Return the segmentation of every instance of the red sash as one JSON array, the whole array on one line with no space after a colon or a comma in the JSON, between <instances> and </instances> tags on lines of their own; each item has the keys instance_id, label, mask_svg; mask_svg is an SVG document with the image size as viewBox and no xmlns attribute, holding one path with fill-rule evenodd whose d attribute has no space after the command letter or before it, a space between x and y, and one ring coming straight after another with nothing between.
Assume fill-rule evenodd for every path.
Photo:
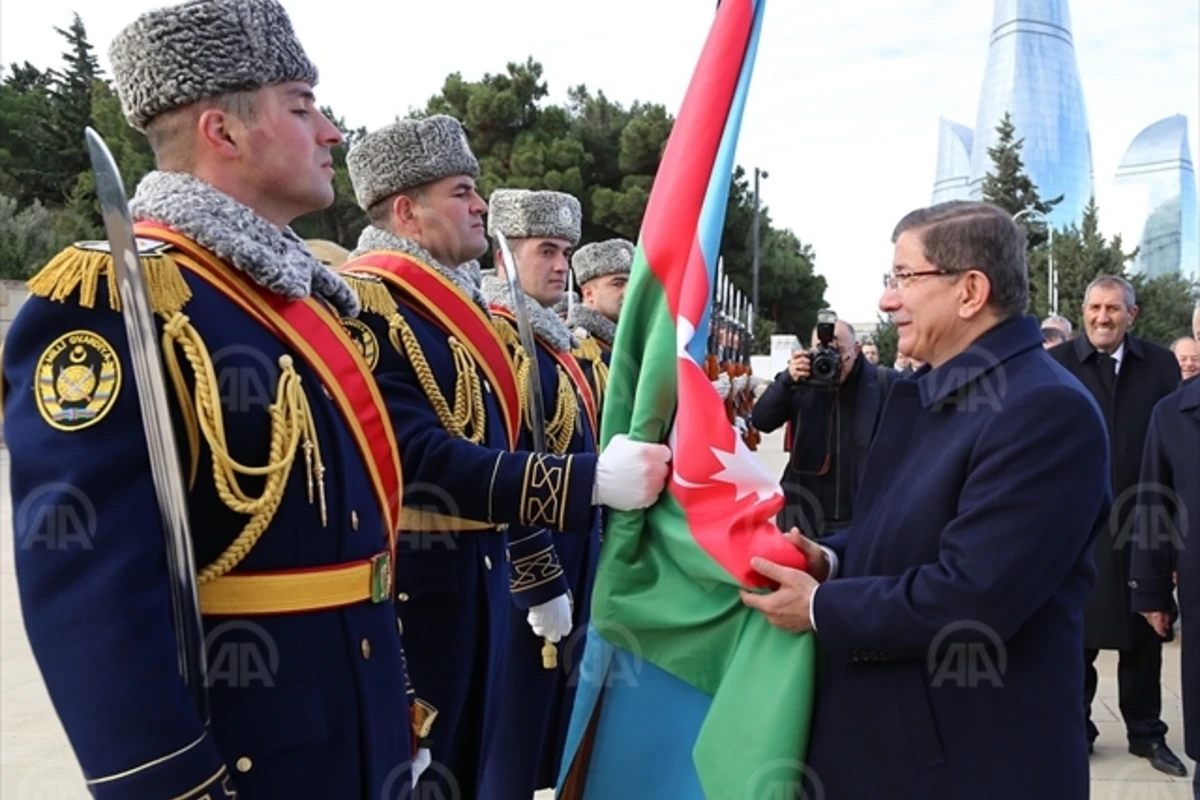
<instances>
[{"instance_id":1,"label":"red sash","mask_svg":"<svg viewBox=\"0 0 1200 800\"><path fill-rule=\"evenodd\" d=\"M339 271L376 276L428 314L443 332L458 339L469 351L494 388L505 420L510 449L517 447L520 425L520 400L513 362L506 346L481 308L448 279L431 266L409 255L390 251L378 251L365 254L343 265Z\"/></svg>"},{"instance_id":2,"label":"red sash","mask_svg":"<svg viewBox=\"0 0 1200 800\"><path fill-rule=\"evenodd\" d=\"M553 348L539 337L534 337L544 350L552 356L556 361L567 373L575 385L582 399L593 433L594 444L599 441L598 418L596 403L594 395L584 373L576 360L569 351L561 352ZM492 305L491 309L494 314L507 320L516 328L518 323L510 310L501 306Z\"/></svg>"},{"instance_id":3,"label":"red sash","mask_svg":"<svg viewBox=\"0 0 1200 800\"><path fill-rule=\"evenodd\" d=\"M302 357L318 375L350 430L367 467L385 520L390 545L393 550L399 523L403 481L397 444L384 402L368 366L332 311L316 299L291 300L274 293L243 277L195 242L159 223L141 222L135 226L135 234L170 243L185 256L177 262L233 301Z\"/></svg>"}]
</instances>

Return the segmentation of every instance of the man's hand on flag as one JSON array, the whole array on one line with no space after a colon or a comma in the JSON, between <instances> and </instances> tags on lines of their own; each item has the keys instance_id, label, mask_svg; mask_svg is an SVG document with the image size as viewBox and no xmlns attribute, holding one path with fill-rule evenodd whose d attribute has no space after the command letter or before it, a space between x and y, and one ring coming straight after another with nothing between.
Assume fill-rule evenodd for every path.
<instances>
[{"instance_id":1,"label":"man's hand on flag","mask_svg":"<svg viewBox=\"0 0 1200 800\"><path fill-rule=\"evenodd\" d=\"M806 571L819 582L823 582L829 579L831 571L831 566L828 553L825 549L803 535L797 527L793 527L785 536L804 555L807 565Z\"/></svg>"},{"instance_id":2,"label":"man's hand on flag","mask_svg":"<svg viewBox=\"0 0 1200 800\"><path fill-rule=\"evenodd\" d=\"M662 444L634 441L621 433L612 438L598 459L593 497L593 503L624 511L643 509L653 505L664 488L669 474L670 448Z\"/></svg>"},{"instance_id":3,"label":"man's hand on flag","mask_svg":"<svg viewBox=\"0 0 1200 800\"><path fill-rule=\"evenodd\" d=\"M800 633L812 630L811 609L812 597L819 584L817 579L807 572L791 568L759 557L751 559L751 567L761 575L778 584L778 588L769 593L759 593L742 589L740 593L743 604L761 612L772 625L786 631ZM786 537L805 553L811 567L823 564L824 574L828 575L829 567L825 553L816 545L802 535L794 528Z\"/></svg>"}]
</instances>

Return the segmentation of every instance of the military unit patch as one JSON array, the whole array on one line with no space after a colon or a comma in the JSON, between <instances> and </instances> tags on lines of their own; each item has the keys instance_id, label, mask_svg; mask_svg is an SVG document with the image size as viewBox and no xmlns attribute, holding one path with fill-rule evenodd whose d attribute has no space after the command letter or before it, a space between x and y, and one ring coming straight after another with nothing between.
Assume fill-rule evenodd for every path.
<instances>
[{"instance_id":1,"label":"military unit patch","mask_svg":"<svg viewBox=\"0 0 1200 800\"><path fill-rule=\"evenodd\" d=\"M60 336L43 352L38 362L35 392L39 409L44 419L54 428L65 431L77 431L99 422L107 413L116 399L121 385L120 365L113 347L99 334L84 330L75 330Z\"/></svg>"},{"instance_id":2,"label":"military unit patch","mask_svg":"<svg viewBox=\"0 0 1200 800\"><path fill-rule=\"evenodd\" d=\"M357 319L347 318L342 318L341 322L347 333L356 346L371 370L373 371L378 361L379 355L378 339L368 326Z\"/></svg>"}]
</instances>

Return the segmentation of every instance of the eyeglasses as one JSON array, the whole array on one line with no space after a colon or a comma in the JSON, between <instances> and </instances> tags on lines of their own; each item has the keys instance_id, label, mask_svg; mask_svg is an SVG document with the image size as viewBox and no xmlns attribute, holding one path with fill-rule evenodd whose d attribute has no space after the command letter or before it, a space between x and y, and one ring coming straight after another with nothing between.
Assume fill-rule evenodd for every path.
<instances>
[{"instance_id":1,"label":"eyeglasses","mask_svg":"<svg viewBox=\"0 0 1200 800\"><path fill-rule=\"evenodd\" d=\"M917 277L933 275L944 275L957 274L952 271L941 269L932 269L934 270L886 272L883 277L883 285L885 290L896 291L900 288L902 280L906 285L908 280Z\"/></svg>"}]
</instances>

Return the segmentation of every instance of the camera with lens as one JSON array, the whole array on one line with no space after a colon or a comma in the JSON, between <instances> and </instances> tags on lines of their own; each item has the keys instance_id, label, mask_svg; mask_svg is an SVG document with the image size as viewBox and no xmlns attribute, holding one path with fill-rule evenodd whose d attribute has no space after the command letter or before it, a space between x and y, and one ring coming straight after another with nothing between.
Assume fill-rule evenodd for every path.
<instances>
[{"instance_id":1,"label":"camera with lens","mask_svg":"<svg viewBox=\"0 0 1200 800\"><path fill-rule=\"evenodd\" d=\"M817 333L818 344L808 352L810 363L810 376L803 382L807 388L819 391L832 391L838 387L841 364L841 355L834 344L837 315L833 310L823 309L818 312Z\"/></svg>"}]
</instances>

